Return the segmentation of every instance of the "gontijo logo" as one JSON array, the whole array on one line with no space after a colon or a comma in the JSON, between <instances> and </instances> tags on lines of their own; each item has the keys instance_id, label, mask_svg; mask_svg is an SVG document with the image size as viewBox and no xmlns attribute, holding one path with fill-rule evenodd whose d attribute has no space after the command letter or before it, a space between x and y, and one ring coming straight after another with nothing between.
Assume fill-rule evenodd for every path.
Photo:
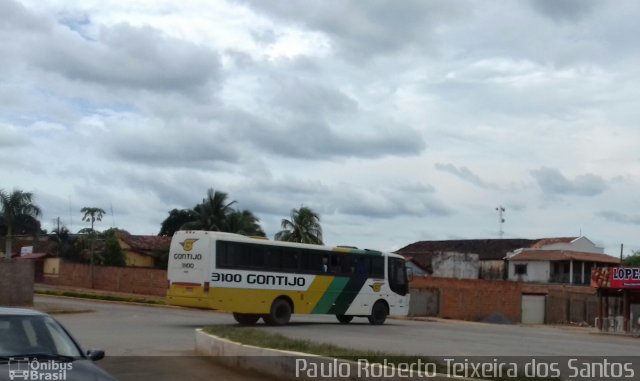
<instances>
[{"instance_id":1,"label":"gontijo logo","mask_svg":"<svg viewBox=\"0 0 640 381\"><path fill-rule=\"evenodd\" d=\"M180 242L180 244L186 252L187 251L191 251L193 247L193 244L199 239L186 239L182 242Z\"/></svg>"},{"instance_id":2,"label":"gontijo logo","mask_svg":"<svg viewBox=\"0 0 640 381\"><path fill-rule=\"evenodd\" d=\"M383 282L375 282L372 284L368 286L374 291L372 292L380 292L381 288L384 284Z\"/></svg>"}]
</instances>

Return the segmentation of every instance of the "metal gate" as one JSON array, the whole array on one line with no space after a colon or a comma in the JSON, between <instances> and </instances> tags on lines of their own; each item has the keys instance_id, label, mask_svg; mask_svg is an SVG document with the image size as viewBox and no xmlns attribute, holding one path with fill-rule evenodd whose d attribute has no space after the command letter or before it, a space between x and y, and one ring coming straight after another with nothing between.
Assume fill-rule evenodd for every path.
<instances>
[{"instance_id":1,"label":"metal gate","mask_svg":"<svg viewBox=\"0 0 640 381\"><path fill-rule=\"evenodd\" d=\"M546 295L522 295L521 304L521 318L523 324L545 324L545 313Z\"/></svg>"},{"instance_id":2,"label":"metal gate","mask_svg":"<svg viewBox=\"0 0 640 381\"><path fill-rule=\"evenodd\" d=\"M409 316L438 316L439 310L439 289L431 288L410 288L410 299Z\"/></svg>"}]
</instances>

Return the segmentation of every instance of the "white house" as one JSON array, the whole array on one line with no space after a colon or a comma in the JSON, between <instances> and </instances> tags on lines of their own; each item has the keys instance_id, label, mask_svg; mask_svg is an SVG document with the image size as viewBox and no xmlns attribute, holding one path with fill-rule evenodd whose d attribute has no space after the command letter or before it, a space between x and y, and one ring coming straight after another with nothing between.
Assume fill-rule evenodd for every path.
<instances>
[{"instance_id":1,"label":"white house","mask_svg":"<svg viewBox=\"0 0 640 381\"><path fill-rule=\"evenodd\" d=\"M595 267L601 267L617 265L621 262L618 258L604 254L604 249L597 246L587 238L583 237L569 237L542 239L528 248L521 248L508 253L506 257L508 261L508 279L514 281L552 283L561 283L581 285L590 284L591 269Z\"/></svg>"}]
</instances>

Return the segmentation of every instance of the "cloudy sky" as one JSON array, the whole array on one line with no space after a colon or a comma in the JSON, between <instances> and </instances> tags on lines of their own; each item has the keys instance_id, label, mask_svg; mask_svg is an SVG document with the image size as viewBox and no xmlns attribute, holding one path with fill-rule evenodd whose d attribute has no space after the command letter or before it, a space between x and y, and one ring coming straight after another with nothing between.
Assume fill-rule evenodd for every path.
<instances>
[{"instance_id":1,"label":"cloudy sky","mask_svg":"<svg viewBox=\"0 0 640 381\"><path fill-rule=\"evenodd\" d=\"M75 5L63 0L0 0L0 188L32 191L43 211L43 227L51 229L57 216L74 231L82 229L80 207L97 205L109 212L97 229L114 225L136 234L156 234L170 209L191 207L201 200L209 187L227 192L240 208L253 210L271 238L293 207L308 206L320 213L327 243L392 250L419 240L499 237L497 205L506 207L504 237L530 238L585 235L616 256L623 242L627 251L640 248L640 58L637 38L640 34L640 3L633 1L556 0L552 1L349 1L231 0L225 1L85 0Z\"/></svg>"}]
</instances>

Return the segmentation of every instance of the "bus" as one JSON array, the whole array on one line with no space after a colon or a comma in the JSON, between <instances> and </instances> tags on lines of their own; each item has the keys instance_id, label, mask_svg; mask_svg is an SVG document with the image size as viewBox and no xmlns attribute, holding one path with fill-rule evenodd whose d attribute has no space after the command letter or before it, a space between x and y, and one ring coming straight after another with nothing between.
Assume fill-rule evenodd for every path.
<instances>
[{"instance_id":1,"label":"bus","mask_svg":"<svg viewBox=\"0 0 640 381\"><path fill-rule=\"evenodd\" d=\"M340 323L350 323L354 317L366 317L372 325L383 325L388 315L406 316L409 308L408 281L404 258L399 255L372 250L362 250L352 247L333 247L277 241L249 237L231 233L207 231L177 231L172 238L168 266L168 288L166 302L171 305L219 310L232 312L236 321L242 325L253 325L261 318L267 325L284 325L288 323L292 314L334 314Z\"/></svg>"}]
</instances>

